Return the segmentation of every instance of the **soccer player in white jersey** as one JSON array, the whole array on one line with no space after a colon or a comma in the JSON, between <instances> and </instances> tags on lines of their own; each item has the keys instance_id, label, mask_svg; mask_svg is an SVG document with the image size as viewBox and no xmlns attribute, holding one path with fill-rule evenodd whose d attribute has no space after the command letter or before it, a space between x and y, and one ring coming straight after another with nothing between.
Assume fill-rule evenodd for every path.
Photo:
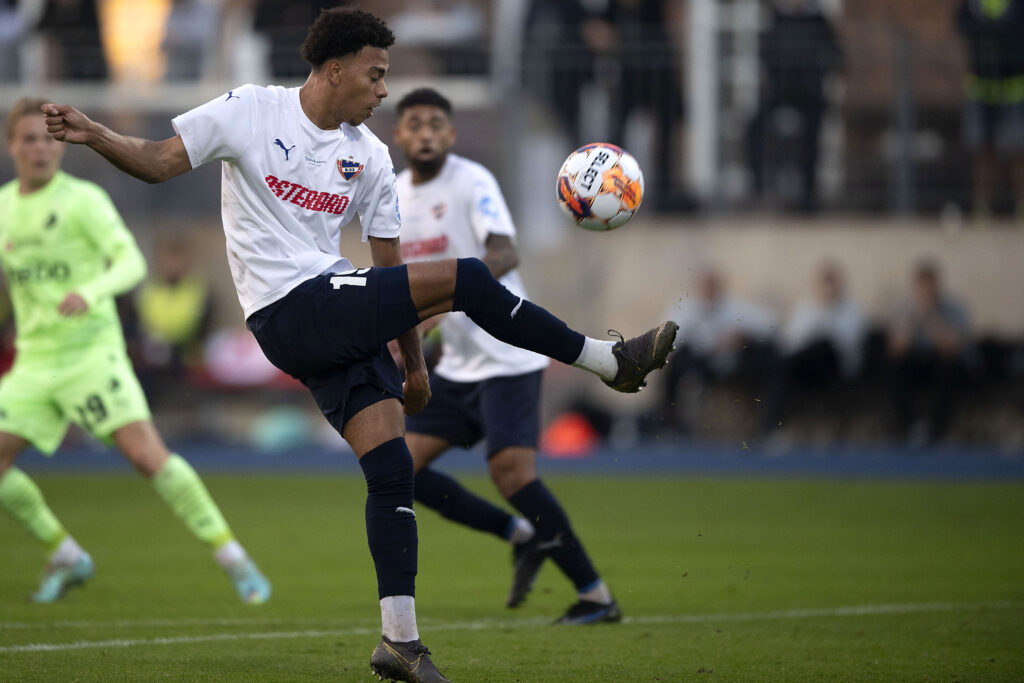
<instances>
[{"instance_id":1,"label":"soccer player in white jersey","mask_svg":"<svg viewBox=\"0 0 1024 683\"><path fill-rule=\"evenodd\" d=\"M43 105L49 132L59 140L88 145L123 171L151 183L162 182L212 160L222 164L222 216L230 268L248 326L271 362L309 387L325 416L355 451L367 482L366 521L368 541L377 574L383 634L370 659L373 672L402 681L444 681L419 639L414 606L417 549L412 458L405 443L403 413L419 413L429 400L429 382L416 328L421 321L451 310L463 311L492 336L598 374L612 389L637 392L650 372L664 365L675 336L676 325L668 321L637 337L613 343L583 336L543 309L507 291L478 258L402 264L399 239L400 222L393 167L386 147L363 125L387 94L388 51L394 35L378 17L356 8L324 9L307 34L301 53L312 69L301 88L240 86L174 119L176 135L160 142L125 136L96 123L71 106ZM375 267L356 270L340 253L339 230L358 214ZM405 368L404 383L386 345L397 338Z\"/></svg>"},{"instance_id":2,"label":"soccer player in white jersey","mask_svg":"<svg viewBox=\"0 0 1024 683\"><path fill-rule=\"evenodd\" d=\"M11 370L0 382L0 505L50 552L34 602L50 603L62 598L68 589L85 583L94 576L94 561L54 515L36 484L14 462L29 443L48 455L55 453L72 421L101 441L115 445L198 539L209 545L245 603L264 603L270 596L271 586L235 539L229 526L194 469L179 455L169 452L151 420L148 405L128 357L113 297L130 289L144 278L147 264L105 190L60 170L65 145L48 134L40 108L45 100L27 97L14 102L5 124L7 146L18 176L0 187L0 261L8 281L15 316L17 357Z\"/></svg>"},{"instance_id":3,"label":"soccer player in white jersey","mask_svg":"<svg viewBox=\"0 0 1024 683\"><path fill-rule=\"evenodd\" d=\"M431 401L422 412L406 418L406 440L415 462L415 499L451 520L512 542L514 563L513 582L506 604L514 608L524 601L545 558L550 557L577 589L578 601L555 623L584 624L619 621L622 614L604 582L599 577L559 502L538 477L536 467L541 379L548 358L494 339L462 313L452 312L431 319L422 325L439 324L443 350L431 378ZM514 224L494 176L478 163L449 152L456 138L450 101L432 88L412 90L399 103L395 139L409 165L397 178L399 203L403 213L402 254L406 262L465 257L479 257L506 288L517 296L526 296L519 273ZM466 490L454 479L428 466L452 446L470 447L484 438L490 475L499 493L523 515L518 518Z\"/></svg>"}]
</instances>

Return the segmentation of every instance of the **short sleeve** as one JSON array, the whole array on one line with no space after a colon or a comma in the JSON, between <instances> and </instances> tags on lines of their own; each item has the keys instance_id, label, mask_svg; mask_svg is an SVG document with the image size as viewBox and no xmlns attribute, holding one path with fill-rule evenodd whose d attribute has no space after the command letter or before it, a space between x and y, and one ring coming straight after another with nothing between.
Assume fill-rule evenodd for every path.
<instances>
[{"instance_id":1,"label":"short sleeve","mask_svg":"<svg viewBox=\"0 0 1024 683\"><path fill-rule=\"evenodd\" d=\"M495 178L489 172L480 172L474 179L472 189L472 204L470 208L470 223L477 238L481 244L485 244L488 234L506 235L514 238L516 232L508 208Z\"/></svg>"},{"instance_id":2,"label":"short sleeve","mask_svg":"<svg viewBox=\"0 0 1024 683\"><path fill-rule=\"evenodd\" d=\"M358 209L363 231L362 240L365 241L370 237L389 239L399 237L401 224L396 181L396 174L389 154L385 152L374 155L370 189L365 194L366 199Z\"/></svg>"},{"instance_id":3,"label":"short sleeve","mask_svg":"<svg viewBox=\"0 0 1024 683\"><path fill-rule=\"evenodd\" d=\"M172 124L183 142L193 168L210 161L233 161L240 157L251 137L253 113L255 109L257 94L253 86L246 85L228 92L173 119Z\"/></svg>"}]
</instances>

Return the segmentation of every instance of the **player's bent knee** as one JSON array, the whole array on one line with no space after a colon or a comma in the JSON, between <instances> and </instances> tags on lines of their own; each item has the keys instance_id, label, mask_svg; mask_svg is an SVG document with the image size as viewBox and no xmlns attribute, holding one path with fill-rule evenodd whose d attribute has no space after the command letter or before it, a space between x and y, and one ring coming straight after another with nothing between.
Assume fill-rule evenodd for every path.
<instances>
[{"instance_id":1,"label":"player's bent knee","mask_svg":"<svg viewBox=\"0 0 1024 683\"><path fill-rule=\"evenodd\" d=\"M113 436L116 446L139 473L148 478L156 474L164 465L170 457L170 453L160 437L154 425L148 421L139 421L127 425L115 431Z\"/></svg>"},{"instance_id":2,"label":"player's bent knee","mask_svg":"<svg viewBox=\"0 0 1024 683\"><path fill-rule=\"evenodd\" d=\"M21 437L7 432L0 432L0 477L12 465L19 454L27 445L27 441Z\"/></svg>"},{"instance_id":3,"label":"player's bent knee","mask_svg":"<svg viewBox=\"0 0 1024 683\"><path fill-rule=\"evenodd\" d=\"M527 448L507 448L493 455L489 460L490 475L500 495L507 499L537 478L535 459L535 450Z\"/></svg>"}]
</instances>

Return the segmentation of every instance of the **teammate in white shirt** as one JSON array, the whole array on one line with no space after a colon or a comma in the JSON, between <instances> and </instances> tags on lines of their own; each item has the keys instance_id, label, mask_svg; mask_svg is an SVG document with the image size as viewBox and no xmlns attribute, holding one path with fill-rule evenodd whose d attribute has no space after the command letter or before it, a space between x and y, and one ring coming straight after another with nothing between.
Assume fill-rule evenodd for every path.
<instances>
[{"instance_id":1,"label":"teammate in white shirt","mask_svg":"<svg viewBox=\"0 0 1024 683\"><path fill-rule=\"evenodd\" d=\"M419 639L414 608L417 539L413 499L413 463L404 439L403 401L406 414L419 413L429 400L429 382L415 326L426 319L451 310L463 311L495 337L594 372L617 391L638 391L650 371L663 366L675 336L676 324L666 322L640 336L614 344L582 336L543 309L505 290L478 258L402 264L398 237L400 223L392 164L385 148L363 124L387 94L388 50L395 37L380 19L360 9L336 8L324 11L311 26L301 51L312 71L301 88L241 86L175 119L176 135L160 142L125 136L92 121L72 106L43 105L48 131L59 140L88 145L123 171L150 183L163 182L208 161L222 161L222 215L232 276L249 326L271 363L305 383L324 414L355 451L367 482L366 527L377 575L383 635L370 660L373 672L402 681L444 681ZM339 254L339 230L358 214L375 268L355 270ZM397 338L405 366L405 385L386 345Z\"/></svg>"},{"instance_id":2,"label":"teammate in white shirt","mask_svg":"<svg viewBox=\"0 0 1024 683\"><path fill-rule=\"evenodd\" d=\"M451 520L513 543L514 577L506 605L513 608L524 601L545 558L550 556L575 586L580 598L557 623L577 624L620 621L620 611L577 538L561 505L537 476L536 453L538 439L541 374L549 359L494 339L462 313L452 312L423 324L439 321L443 349L431 380L431 401L422 412L406 418L406 441L414 459L416 499ZM468 257L480 257L496 278L517 296L526 296L519 274L514 225L496 180L486 167L449 152L456 138L450 102L434 89L424 88L412 91L399 102L395 138L409 167L398 174L398 196L403 215L403 258L407 261ZM452 446L469 447L485 438L489 471L498 492L524 516L517 518L468 491L450 477L428 466Z\"/></svg>"}]
</instances>

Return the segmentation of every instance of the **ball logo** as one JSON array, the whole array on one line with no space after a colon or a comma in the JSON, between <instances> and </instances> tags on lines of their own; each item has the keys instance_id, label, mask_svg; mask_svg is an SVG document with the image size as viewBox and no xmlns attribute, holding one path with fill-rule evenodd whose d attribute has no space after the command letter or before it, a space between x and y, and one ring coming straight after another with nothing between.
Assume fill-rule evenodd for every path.
<instances>
[{"instance_id":1,"label":"ball logo","mask_svg":"<svg viewBox=\"0 0 1024 683\"><path fill-rule=\"evenodd\" d=\"M642 171L634 158L620 147L606 143L592 143L579 148L569 155L558 172L555 191L559 207L574 225L587 230L600 231L613 230L625 224L636 213L643 199L644 183Z\"/></svg>"},{"instance_id":2,"label":"ball logo","mask_svg":"<svg viewBox=\"0 0 1024 683\"><path fill-rule=\"evenodd\" d=\"M355 161L350 157L347 159L340 159L336 161L339 172L345 180L350 181L359 175L364 170L364 165L356 161Z\"/></svg>"}]
</instances>

